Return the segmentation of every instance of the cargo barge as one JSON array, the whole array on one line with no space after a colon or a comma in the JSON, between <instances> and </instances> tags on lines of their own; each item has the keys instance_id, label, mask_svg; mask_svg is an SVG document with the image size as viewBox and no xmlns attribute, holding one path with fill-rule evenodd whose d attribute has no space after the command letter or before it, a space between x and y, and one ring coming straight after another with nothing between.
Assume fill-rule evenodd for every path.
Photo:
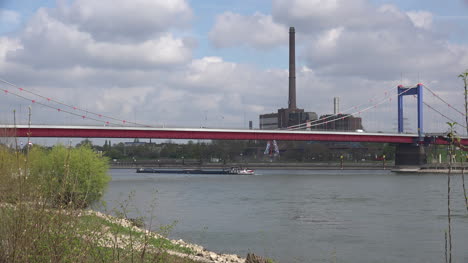
<instances>
[{"instance_id":1,"label":"cargo barge","mask_svg":"<svg viewBox=\"0 0 468 263\"><path fill-rule=\"evenodd\" d=\"M166 169L144 168L140 168L135 171L138 173L161 173L188 174L254 174L254 170L232 167L234 168L218 170L210 169Z\"/></svg>"}]
</instances>

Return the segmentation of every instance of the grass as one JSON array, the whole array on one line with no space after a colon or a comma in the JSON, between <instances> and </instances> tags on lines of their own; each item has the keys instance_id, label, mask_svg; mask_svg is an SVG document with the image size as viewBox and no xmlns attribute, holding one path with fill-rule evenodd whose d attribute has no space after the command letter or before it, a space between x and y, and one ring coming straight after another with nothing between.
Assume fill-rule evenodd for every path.
<instances>
[{"instance_id":1,"label":"grass","mask_svg":"<svg viewBox=\"0 0 468 263\"><path fill-rule=\"evenodd\" d=\"M82 215L87 211L64 209L53 209L42 207L38 207L31 203L24 204L3 204L0 208L0 218L2 222L0 226L0 262L166 262L189 263L197 261L181 256L171 255L168 251L173 251L192 256L194 252L189 248L174 244L166 238L130 225L123 225L119 223L120 219L111 217L105 218L91 214Z\"/></svg>"},{"instance_id":2,"label":"grass","mask_svg":"<svg viewBox=\"0 0 468 263\"><path fill-rule=\"evenodd\" d=\"M111 222L111 219L105 219L101 217L94 215L85 215L80 217L81 223L86 226L93 225L103 226L107 228L106 231L116 234L128 236L131 236L143 242L146 234L148 233L140 229L136 230L131 226L123 226L122 224ZM189 255L195 253L192 249L175 244L166 238L161 236L156 238L154 235L147 235L146 238L146 242L153 247L165 250L169 250L178 252Z\"/></svg>"},{"instance_id":3,"label":"grass","mask_svg":"<svg viewBox=\"0 0 468 263\"><path fill-rule=\"evenodd\" d=\"M163 253L157 255L157 259L156 259L154 254L146 258L142 261L137 261L140 262L151 262L172 263L193 263L198 262L187 258L183 258L176 256L163 252ZM114 258L115 250L111 248L101 247L100 246L98 253L100 253L102 256L110 261ZM125 259L121 259L123 260L118 262L133 262L131 261L126 261ZM109 261L105 261L103 262L107 262Z\"/></svg>"}]
</instances>

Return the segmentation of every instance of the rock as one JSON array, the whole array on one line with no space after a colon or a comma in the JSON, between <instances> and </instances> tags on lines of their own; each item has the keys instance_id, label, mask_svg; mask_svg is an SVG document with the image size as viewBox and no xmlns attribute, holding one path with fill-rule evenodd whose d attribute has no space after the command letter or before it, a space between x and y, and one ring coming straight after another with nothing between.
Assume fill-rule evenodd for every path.
<instances>
[{"instance_id":1,"label":"rock","mask_svg":"<svg viewBox=\"0 0 468 263\"><path fill-rule=\"evenodd\" d=\"M210 252L209 255L210 260L216 261L218 259L218 255L216 253L212 252Z\"/></svg>"},{"instance_id":2,"label":"rock","mask_svg":"<svg viewBox=\"0 0 468 263\"><path fill-rule=\"evenodd\" d=\"M239 262L239 257L236 255L226 255L225 258L226 258L228 262Z\"/></svg>"}]
</instances>

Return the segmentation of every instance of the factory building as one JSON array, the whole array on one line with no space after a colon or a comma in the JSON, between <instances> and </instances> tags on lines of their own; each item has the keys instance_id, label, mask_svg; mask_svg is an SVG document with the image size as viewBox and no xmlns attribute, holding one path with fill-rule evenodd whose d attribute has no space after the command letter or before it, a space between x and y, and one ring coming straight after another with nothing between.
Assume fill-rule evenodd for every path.
<instances>
[{"instance_id":1,"label":"factory building","mask_svg":"<svg viewBox=\"0 0 468 263\"><path fill-rule=\"evenodd\" d=\"M319 120L324 120L323 122L321 121L315 122L319 125L314 125L313 130L322 130L345 131L350 131L363 130L362 121L361 117L355 117L349 114L341 114L339 107L339 102L340 100L338 96L333 99L334 107L333 106L334 111L333 114L329 114L321 115Z\"/></svg>"},{"instance_id":2,"label":"factory building","mask_svg":"<svg viewBox=\"0 0 468 263\"><path fill-rule=\"evenodd\" d=\"M278 112L278 123L280 128L284 128L292 126L294 126L306 123L309 121L312 121L317 119L317 114L314 112L306 112L305 113L303 109L297 109L292 111L289 109L279 109Z\"/></svg>"},{"instance_id":3,"label":"factory building","mask_svg":"<svg viewBox=\"0 0 468 263\"><path fill-rule=\"evenodd\" d=\"M265 130L273 130L278 128L278 114L276 113L269 113L271 114L266 114L260 115L259 123L260 129Z\"/></svg>"},{"instance_id":4,"label":"factory building","mask_svg":"<svg viewBox=\"0 0 468 263\"><path fill-rule=\"evenodd\" d=\"M320 119L325 119L324 124L319 124L321 121L317 122L319 125L313 127L313 130L321 130L344 131L352 131L363 130L362 121L361 117L355 117L351 115L347 114L328 114L324 115L320 115Z\"/></svg>"},{"instance_id":5,"label":"factory building","mask_svg":"<svg viewBox=\"0 0 468 263\"><path fill-rule=\"evenodd\" d=\"M296 109L296 111L289 112L289 109L278 109L278 113L272 113L260 115L259 121L260 125L260 129L266 130L270 130L289 127L294 125L298 125L306 123L310 121L317 120L318 116L315 112L305 112L301 109Z\"/></svg>"}]
</instances>

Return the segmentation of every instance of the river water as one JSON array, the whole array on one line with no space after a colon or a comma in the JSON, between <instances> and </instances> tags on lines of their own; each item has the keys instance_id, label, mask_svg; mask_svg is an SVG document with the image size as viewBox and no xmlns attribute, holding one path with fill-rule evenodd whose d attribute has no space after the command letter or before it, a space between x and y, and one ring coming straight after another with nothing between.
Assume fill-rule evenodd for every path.
<instances>
[{"instance_id":1,"label":"river water","mask_svg":"<svg viewBox=\"0 0 468 263\"><path fill-rule=\"evenodd\" d=\"M108 210L128 199L133 206L130 212L130 218L142 215L152 218L152 226L171 224L174 220L178 221L169 237L196 243L219 253L235 253L244 257L249 251L281 262L444 262L444 233L447 228L447 177L443 175L429 175L397 174L386 171L365 171L269 170L257 170L255 175L202 175L170 174L137 174L134 169L128 170L110 170L112 178L104 197ZM464 206L464 200L460 176L452 176L452 199L453 262L468 262L468 214ZM148 211L155 207L152 217Z\"/></svg>"}]
</instances>

